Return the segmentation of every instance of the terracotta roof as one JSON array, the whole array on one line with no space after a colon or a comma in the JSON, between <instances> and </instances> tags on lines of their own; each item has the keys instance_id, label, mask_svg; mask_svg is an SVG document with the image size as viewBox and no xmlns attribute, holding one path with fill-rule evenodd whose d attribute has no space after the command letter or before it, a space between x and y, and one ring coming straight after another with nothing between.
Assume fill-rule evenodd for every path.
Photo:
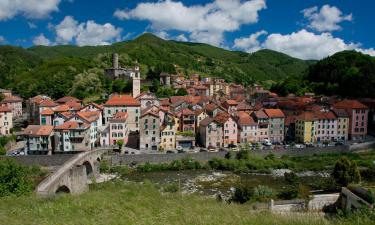
<instances>
[{"instance_id":1,"label":"terracotta roof","mask_svg":"<svg viewBox=\"0 0 375 225\"><path fill-rule=\"evenodd\" d=\"M90 122L90 123L98 120L100 115L100 112L96 111L85 111L81 112L77 112L77 115L88 122Z\"/></svg>"},{"instance_id":2,"label":"terracotta roof","mask_svg":"<svg viewBox=\"0 0 375 225\"><path fill-rule=\"evenodd\" d=\"M238 103L234 100L226 100L226 103L229 105L238 105Z\"/></svg>"},{"instance_id":3,"label":"terracotta roof","mask_svg":"<svg viewBox=\"0 0 375 225\"><path fill-rule=\"evenodd\" d=\"M0 106L0 112L11 112L12 111L9 107L5 106Z\"/></svg>"},{"instance_id":4,"label":"terracotta roof","mask_svg":"<svg viewBox=\"0 0 375 225\"><path fill-rule=\"evenodd\" d=\"M58 105L58 104L53 101L49 99L45 99L43 100L39 103L40 108L41 107L54 107Z\"/></svg>"},{"instance_id":5,"label":"terracotta roof","mask_svg":"<svg viewBox=\"0 0 375 225\"><path fill-rule=\"evenodd\" d=\"M202 127L206 127L207 126L212 122L214 121L214 119L210 117L207 117L201 121L199 125Z\"/></svg>"},{"instance_id":6,"label":"terracotta roof","mask_svg":"<svg viewBox=\"0 0 375 225\"><path fill-rule=\"evenodd\" d=\"M195 113L191 110L187 108L184 108L182 111L182 115L195 115Z\"/></svg>"},{"instance_id":7,"label":"terracotta roof","mask_svg":"<svg viewBox=\"0 0 375 225\"><path fill-rule=\"evenodd\" d=\"M60 105L54 108L54 111L59 112L64 112L69 111L70 107L69 106L64 104L65 105Z\"/></svg>"},{"instance_id":8,"label":"terracotta roof","mask_svg":"<svg viewBox=\"0 0 375 225\"><path fill-rule=\"evenodd\" d=\"M73 101L69 101L64 104L70 107L70 111L71 110L79 111L77 110L81 109L81 104L82 103Z\"/></svg>"},{"instance_id":9,"label":"terracotta roof","mask_svg":"<svg viewBox=\"0 0 375 225\"><path fill-rule=\"evenodd\" d=\"M22 132L26 135L33 136L49 136L51 134L53 130L53 126L45 125L30 125Z\"/></svg>"},{"instance_id":10,"label":"terracotta roof","mask_svg":"<svg viewBox=\"0 0 375 225\"><path fill-rule=\"evenodd\" d=\"M127 95L113 95L105 104L105 106L140 106L140 102L132 97L133 96Z\"/></svg>"},{"instance_id":11,"label":"terracotta roof","mask_svg":"<svg viewBox=\"0 0 375 225\"><path fill-rule=\"evenodd\" d=\"M255 125L257 124L249 114L245 112L244 112L241 111L236 113L237 119L237 123L241 126L251 125Z\"/></svg>"},{"instance_id":12,"label":"terracotta roof","mask_svg":"<svg viewBox=\"0 0 375 225\"><path fill-rule=\"evenodd\" d=\"M356 100L343 100L333 105L334 108L349 109L366 109L369 108L365 105Z\"/></svg>"},{"instance_id":13,"label":"terracotta roof","mask_svg":"<svg viewBox=\"0 0 375 225\"><path fill-rule=\"evenodd\" d=\"M281 118L285 117L284 113L279 109L264 109L265 113L267 114L269 118Z\"/></svg>"},{"instance_id":14,"label":"terracotta roof","mask_svg":"<svg viewBox=\"0 0 375 225\"><path fill-rule=\"evenodd\" d=\"M223 124L228 121L228 120L230 117L230 115L229 114L225 112L220 112L222 113L218 113L214 118L214 120L221 124Z\"/></svg>"},{"instance_id":15,"label":"terracotta roof","mask_svg":"<svg viewBox=\"0 0 375 225\"><path fill-rule=\"evenodd\" d=\"M322 111L313 111L313 114L314 112L316 118L319 119L336 119L336 115L331 111L324 112Z\"/></svg>"},{"instance_id":16,"label":"terracotta roof","mask_svg":"<svg viewBox=\"0 0 375 225\"><path fill-rule=\"evenodd\" d=\"M128 117L128 113L126 112L116 112L118 113L114 114L112 118L110 118L111 123L112 122L117 121L126 121L126 120Z\"/></svg>"},{"instance_id":17,"label":"terracotta roof","mask_svg":"<svg viewBox=\"0 0 375 225\"><path fill-rule=\"evenodd\" d=\"M217 107L217 105L210 103L212 104L207 104L205 107L206 111L212 111L216 109Z\"/></svg>"},{"instance_id":18,"label":"terracotta roof","mask_svg":"<svg viewBox=\"0 0 375 225\"><path fill-rule=\"evenodd\" d=\"M294 123L295 123L296 116L291 115L287 115L289 116L286 116L285 120L285 124L286 126L291 124Z\"/></svg>"},{"instance_id":19,"label":"terracotta roof","mask_svg":"<svg viewBox=\"0 0 375 225\"><path fill-rule=\"evenodd\" d=\"M23 99L17 96L7 96L9 97L5 97L2 101L3 103L7 103L22 102L23 100Z\"/></svg>"},{"instance_id":20,"label":"terracotta roof","mask_svg":"<svg viewBox=\"0 0 375 225\"><path fill-rule=\"evenodd\" d=\"M54 113L54 111L52 109L48 108L44 110L39 114L48 116L50 115L53 115Z\"/></svg>"},{"instance_id":21,"label":"terracotta roof","mask_svg":"<svg viewBox=\"0 0 375 225\"><path fill-rule=\"evenodd\" d=\"M76 121L68 121L60 125L55 127L56 130L68 130L81 128L86 129L90 127L90 125L86 123L83 123L83 124ZM79 126L82 125L84 126Z\"/></svg>"},{"instance_id":22,"label":"terracotta roof","mask_svg":"<svg viewBox=\"0 0 375 225\"><path fill-rule=\"evenodd\" d=\"M304 111L306 112L303 112L298 116L297 117L298 120L308 121L312 121L316 120L316 118L314 114L315 113L313 113L309 111Z\"/></svg>"},{"instance_id":23,"label":"terracotta roof","mask_svg":"<svg viewBox=\"0 0 375 225\"><path fill-rule=\"evenodd\" d=\"M62 113L58 113L60 114L67 118L70 118L73 114L70 112L60 112Z\"/></svg>"},{"instance_id":24,"label":"terracotta roof","mask_svg":"<svg viewBox=\"0 0 375 225\"><path fill-rule=\"evenodd\" d=\"M82 101L74 97L70 96L65 96L57 100L56 101L56 102L62 104L72 101L76 102L80 102Z\"/></svg>"},{"instance_id":25,"label":"terracotta roof","mask_svg":"<svg viewBox=\"0 0 375 225\"><path fill-rule=\"evenodd\" d=\"M256 117L256 118L261 119L267 119L268 117L268 115L262 110L257 110L259 111L254 111L254 113Z\"/></svg>"}]
</instances>

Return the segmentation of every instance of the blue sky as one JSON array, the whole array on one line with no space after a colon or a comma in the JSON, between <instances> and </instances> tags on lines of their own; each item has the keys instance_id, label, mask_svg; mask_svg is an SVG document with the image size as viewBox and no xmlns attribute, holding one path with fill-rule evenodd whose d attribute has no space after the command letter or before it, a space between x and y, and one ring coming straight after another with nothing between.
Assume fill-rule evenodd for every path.
<instances>
[{"instance_id":1,"label":"blue sky","mask_svg":"<svg viewBox=\"0 0 375 225\"><path fill-rule=\"evenodd\" d=\"M129 0L107 0L103 1L87 0L0 0L0 44L20 45L26 48L37 44L42 45L72 44L77 45L102 45L124 40L132 39L145 32L152 32L165 39L172 39L182 41L202 42L229 49L253 52L263 48L273 49L303 59L320 59L341 50L354 49L375 56L374 44L375 29L373 23L375 16L372 11L375 7L375 1L369 0L356 1L342 0L231 0L154 0L143 1Z\"/></svg>"}]
</instances>

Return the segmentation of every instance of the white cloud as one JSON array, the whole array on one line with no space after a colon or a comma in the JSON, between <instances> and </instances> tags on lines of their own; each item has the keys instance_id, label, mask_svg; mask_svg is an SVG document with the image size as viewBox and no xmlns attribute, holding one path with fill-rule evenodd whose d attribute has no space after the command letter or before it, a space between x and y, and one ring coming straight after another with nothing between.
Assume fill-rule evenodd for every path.
<instances>
[{"instance_id":1,"label":"white cloud","mask_svg":"<svg viewBox=\"0 0 375 225\"><path fill-rule=\"evenodd\" d=\"M170 35L165 31L158 31L153 33L155 34L155 35L165 40L169 40L170 39Z\"/></svg>"},{"instance_id":2,"label":"white cloud","mask_svg":"<svg viewBox=\"0 0 375 225\"><path fill-rule=\"evenodd\" d=\"M242 49L248 52L253 52L257 51L261 48L260 44L261 45L258 39L260 36L265 35L268 33L264 30L262 30L250 35L249 37L239 38L235 39L234 42L234 48Z\"/></svg>"},{"instance_id":3,"label":"white cloud","mask_svg":"<svg viewBox=\"0 0 375 225\"><path fill-rule=\"evenodd\" d=\"M181 34L177 36L176 39L177 41L186 42L188 41L188 38L183 34Z\"/></svg>"},{"instance_id":4,"label":"white cloud","mask_svg":"<svg viewBox=\"0 0 375 225\"><path fill-rule=\"evenodd\" d=\"M39 35L35 37L34 36L33 43L35 45L42 45L47 46L51 45L51 41L47 38L43 35L45 34L41 34Z\"/></svg>"},{"instance_id":5,"label":"white cloud","mask_svg":"<svg viewBox=\"0 0 375 225\"><path fill-rule=\"evenodd\" d=\"M247 46L244 40L239 47L237 43L237 48L245 50L257 48L262 49L266 48L281 52L297 58L304 59L320 59L331 55L337 52L345 50L356 50L368 54L375 56L375 52L374 48L366 49L361 48L361 43L347 43L343 40L339 38L334 37L329 33L315 34L304 29L289 34L282 35L284 34L275 33L268 35L265 41L262 43L254 41L249 41ZM260 43L257 45L253 43L255 43ZM243 39L237 39L238 41Z\"/></svg>"},{"instance_id":6,"label":"white cloud","mask_svg":"<svg viewBox=\"0 0 375 225\"><path fill-rule=\"evenodd\" d=\"M95 21L90 20L84 23L80 23L71 16L66 16L63 21L59 24L55 26L56 38L56 42L59 44L65 44L73 42L80 46L89 45L107 45L114 41L120 41L122 29L121 28L117 28L110 23L106 23L102 25L95 23Z\"/></svg>"},{"instance_id":7,"label":"white cloud","mask_svg":"<svg viewBox=\"0 0 375 225\"><path fill-rule=\"evenodd\" d=\"M51 12L58 11L58 6L61 0L0 0L0 20L5 20L10 19L17 15L21 15L30 18L36 18L38 19L47 17Z\"/></svg>"},{"instance_id":8,"label":"white cloud","mask_svg":"<svg viewBox=\"0 0 375 225\"><path fill-rule=\"evenodd\" d=\"M321 7L320 12L317 6L305 9L301 11L306 19L309 20L310 24L309 23L308 27L319 32L330 31L340 30L341 28L338 24L344 21L352 21L352 14L347 15L343 15L343 13L337 7L328 5L325 5Z\"/></svg>"},{"instance_id":9,"label":"white cloud","mask_svg":"<svg viewBox=\"0 0 375 225\"><path fill-rule=\"evenodd\" d=\"M2 36L0 34L0 43L6 42L5 41L6 39Z\"/></svg>"},{"instance_id":10,"label":"white cloud","mask_svg":"<svg viewBox=\"0 0 375 225\"><path fill-rule=\"evenodd\" d=\"M114 13L114 16L120 19L129 19L146 20L151 23L151 28L155 30L178 30L190 33L190 38L195 41L207 43L215 45L221 45L223 41L224 32L229 32L237 30L244 24L250 24L258 22L258 12L266 7L265 0L249 0L245 1L237 0L216 0L210 3L203 5L198 5L186 6L181 2L169 0L165 0L152 3L139 3L133 10L121 10L117 9Z\"/></svg>"}]
</instances>

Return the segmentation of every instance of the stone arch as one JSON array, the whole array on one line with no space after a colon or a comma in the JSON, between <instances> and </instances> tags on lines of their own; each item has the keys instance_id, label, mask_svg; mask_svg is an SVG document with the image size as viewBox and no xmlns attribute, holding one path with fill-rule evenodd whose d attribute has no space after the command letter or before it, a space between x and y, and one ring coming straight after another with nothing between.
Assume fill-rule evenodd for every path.
<instances>
[{"instance_id":1,"label":"stone arch","mask_svg":"<svg viewBox=\"0 0 375 225\"><path fill-rule=\"evenodd\" d=\"M82 165L84 165L86 169L86 174L88 178L92 178L94 176L93 172L93 168L90 162L89 161L85 161Z\"/></svg>"},{"instance_id":2,"label":"stone arch","mask_svg":"<svg viewBox=\"0 0 375 225\"><path fill-rule=\"evenodd\" d=\"M96 161L99 162L101 162L101 158L99 157L97 157Z\"/></svg>"},{"instance_id":3,"label":"stone arch","mask_svg":"<svg viewBox=\"0 0 375 225\"><path fill-rule=\"evenodd\" d=\"M62 185L58 187L58 188L55 192L55 194L66 194L70 193L70 189L65 185Z\"/></svg>"}]
</instances>

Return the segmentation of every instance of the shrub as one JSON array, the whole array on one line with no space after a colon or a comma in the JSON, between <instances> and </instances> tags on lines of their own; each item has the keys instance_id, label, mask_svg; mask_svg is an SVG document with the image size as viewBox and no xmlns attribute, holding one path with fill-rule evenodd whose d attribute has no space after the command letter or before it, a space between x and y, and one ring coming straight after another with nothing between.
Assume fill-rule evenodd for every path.
<instances>
[{"instance_id":1,"label":"shrub","mask_svg":"<svg viewBox=\"0 0 375 225\"><path fill-rule=\"evenodd\" d=\"M163 190L165 192L175 193L179 191L180 191L180 189L179 184L174 182L175 183L171 183L164 185Z\"/></svg>"},{"instance_id":2,"label":"shrub","mask_svg":"<svg viewBox=\"0 0 375 225\"><path fill-rule=\"evenodd\" d=\"M26 167L24 167L9 159L0 160L0 197L11 195L15 195L19 196L29 192L32 190L32 183L27 177L28 172Z\"/></svg>"},{"instance_id":3,"label":"shrub","mask_svg":"<svg viewBox=\"0 0 375 225\"><path fill-rule=\"evenodd\" d=\"M375 181L375 166L371 165L373 166L371 166L368 168L362 171L361 172L361 177L366 180L371 181Z\"/></svg>"},{"instance_id":4,"label":"shrub","mask_svg":"<svg viewBox=\"0 0 375 225\"><path fill-rule=\"evenodd\" d=\"M5 147L1 146L0 147L0 155L6 155L6 151Z\"/></svg>"},{"instance_id":5,"label":"shrub","mask_svg":"<svg viewBox=\"0 0 375 225\"><path fill-rule=\"evenodd\" d=\"M289 172L285 172L284 175L284 179L287 183L291 185L295 185L299 183L299 177L295 174L297 173L292 172L288 173Z\"/></svg>"},{"instance_id":6,"label":"shrub","mask_svg":"<svg viewBox=\"0 0 375 225\"><path fill-rule=\"evenodd\" d=\"M226 159L233 159L235 157L233 152L231 151L230 151L226 153L225 156Z\"/></svg>"},{"instance_id":7,"label":"shrub","mask_svg":"<svg viewBox=\"0 0 375 225\"><path fill-rule=\"evenodd\" d=\"M264 159L269 160L274 160L275 159L275 155L272 153L268 154L267 154Z\"/></svg>"},{"instance_id":8,"label":"shrub","mask_svg":"<svg viewBox=\"0 0 375 225\"><path fill-rule=\"evenodd\" d=\"M250 200L254 195L253 191L251 188L244 186L239 186L237 187L236 187L234 192L230 200L231 201L242 204Z\"/></svg>"},{"instance_id":9,"label":"shrub","mask_svg":"<svg viewBox=\"0 0 375 225\"><path fill-rule=\"evenodd\" d=\"M286 188L280 191L277 195L278 198L286 200L289 200L297 198L298 194L298 189L294 186L287 186Z\"/></svg>"},{"instance_id":10,"label":"shrub","mask_svg":"<svg viewBox=\"0 0 375 225\"><path fill-rule=\"evenodd\" d=\"M254 197L258 200L263 201L268 200L273 196L273 192L272 188L271 188L267 186L262 185L258 185L258 186L254 188Z\"/></svg>"},{"instance_id":11,"label":"shrub","mask_svg":"<svg viewBox=\"0 0 375 225\"><path fill-rule=\"evenodd\" d=\"M236 158L236 159L241 160L249 160L251 156L251 155L249 150L241 150L237 153Z\"/></svg>"},{"instance_id":12,"label":"shrub","mask_svg":"<svg viewBox=\"0 0 375 225\"><path fill-rule=\"evenodd\" d=\"M349 159L345 156L344 156L337 160L337 161L334 167L334 169L332 174L337 183L341 185L342 186L348 186L348 184L353 183L358 183L361 179L359 170L358 169L356 162Z\"/></svg>"}]
</instances>

